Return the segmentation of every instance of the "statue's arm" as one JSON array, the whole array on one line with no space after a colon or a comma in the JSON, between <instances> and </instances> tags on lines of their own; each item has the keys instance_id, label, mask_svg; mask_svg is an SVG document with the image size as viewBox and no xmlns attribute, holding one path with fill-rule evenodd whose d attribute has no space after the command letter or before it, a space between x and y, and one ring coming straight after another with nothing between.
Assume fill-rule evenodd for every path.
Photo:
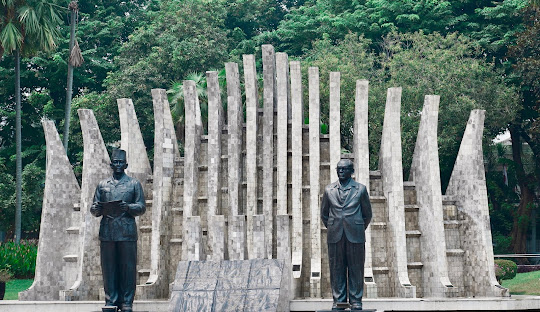
<instances>
[{"instance_id":1,"label":"statue's arm","mask_svg":"<svg viewBox=\"0 0 540 312\"><path fill-rule=\"evenodd\" d=\"M145 205L145 201L144 194L141 183L139 181L135 181L134 190L134 202L129 204L128 205L128 211L130 215L135 216L139 216L145 213L146 209Z\"/></svg>"},{"instance_id":2,"label":"statue's arm","mask_svg":"<svg viewBox=\"0 0 540 312\"><path fill-rule=\"evenodd\" d=\"M362 211L362 215L364 220L364 227L367 228L372 218L372 210L368 192L366 188L362 193L361 202Z\"/></svg>"},{"instance_id":3,"label":"statue's arm","mask_svg":"<svg viewBox=\"0 0 540 312\"><path fill-rule=\"evenodd\" d=\"M322 221L326 228L327 226L328 228L327 224L329 216L329 202L328 195L326 189L325 189L321 205L321 217Z\"/></svg>"},{"instance_id":4,"label":"statue's arm","mask_svg":"<svg viewBox=\"0 0 540 312\"><path fill-rule=\"evenodd\" d=\"M93 202L90 208L90 211L93 216L98 217L102 215L102 208L103 208L100 202L101 202L101 198L100 191L99 192L100 187L99 182L96 188L93 200Z\"/></svg>"}]
</instances>

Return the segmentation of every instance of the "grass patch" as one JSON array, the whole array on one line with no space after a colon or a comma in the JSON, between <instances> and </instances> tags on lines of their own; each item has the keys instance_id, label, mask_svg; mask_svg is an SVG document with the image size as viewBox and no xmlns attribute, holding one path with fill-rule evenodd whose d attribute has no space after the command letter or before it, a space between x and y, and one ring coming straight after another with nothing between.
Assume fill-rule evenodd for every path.
<instances>
[{"instance_id":1,"label":"grass patch","mask_svg":"<svg viewBox=\"0 0 540 312\"><path fill-rule=\"evenodd\" d=\"M32 285L33 281L33 279L13 279L15 280L8 281L6 284L6 291L5 295L4 300L18 300L18 293L27 289Z\"/></svg>"},{"instance_id":2,"label":"grass patch","mask_svg":"<svg viewBox=\"0 0 540 312\"><path fill-rule=\"evenodd\" d=\"M540 271L533 271L535 272L519 273L516 276L516 277L510 280L502 280L502 286L509 289L511 294L516 295L540 295Z\"/></svg>"}]
</instances>

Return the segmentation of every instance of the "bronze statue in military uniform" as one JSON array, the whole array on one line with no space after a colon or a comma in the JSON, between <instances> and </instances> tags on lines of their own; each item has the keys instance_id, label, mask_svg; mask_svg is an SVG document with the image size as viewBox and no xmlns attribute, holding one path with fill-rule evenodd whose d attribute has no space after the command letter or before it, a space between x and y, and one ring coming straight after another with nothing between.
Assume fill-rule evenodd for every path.
<instances>
[{"instance_id":1,"label":"bronze statue in military uniform","mask_svg":"<svg viewBox=\"0 0 540 312\"><path fill-rule=\"evenodd\" d=\"M365 238L365 230L371 221L372 213L368 192L365 186L353 180L351 176L354 171L353 162L347 159L341 159L337 165L338 181L330 184L325 187L321 208L321 217L324 224L327 228L327 237L330 271L330 278L333 297L333 305L332 310L344 310L340 305L347 302L347 295L352 310L362 310L362 300L364 284Z\"/></svg>"},{"instance_id":2,"label":"bronze statue in military uniform","mask_svg":"<svg viewBox=\"0 0 540 312\"><path fill-rule=\"evenodd\" d=\"M126 175L124 171L127 167L126 154L124 150L117 149L113 150L111 167L114 175L104 180L100 181L96 189L90 212L97 217L102 216L99 233L102 271L104 283L106 306L116 306L123 312L131 312L135 293L136 283L137 237L137 231L135 217L144 214L146 208L142 186L139 181Z\"/></svg>"}]
</instances>

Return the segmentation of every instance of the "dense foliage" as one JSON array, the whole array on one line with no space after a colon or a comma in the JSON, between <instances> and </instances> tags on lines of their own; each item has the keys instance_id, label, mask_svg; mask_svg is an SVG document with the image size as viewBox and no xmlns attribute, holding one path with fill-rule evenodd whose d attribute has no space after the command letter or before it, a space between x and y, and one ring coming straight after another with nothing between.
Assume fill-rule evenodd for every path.
<instances>
[{"instance_id":1,"label":"dense foliage","mask_svg":"<svg viewBox=\"0 0 540 312\"><path fill-rule=\"evenodd\" d=\"M16 278L30 278L34 277L37 254L37 245L35 241L21 241L21 243L8 242L6 243L0 243L0 270L5 269L11 273Z\"/></svg>"},{"instance_id":2,"label":"dense foliage","mask_svg":"<svg viewBox=\"0 0 540 312\"><path fill-rule=\"evenodd\" d=\"M424 95L437 94L441 96L438 134L443 191L448 181L470 110L476 108L487 109L484 152L496 252L522 252L533 210L537 209L534 199L540 175L540 141L538 121L539 77L538 1L519 0L479 1L299 0L137 0L119 3L108 0L90 0L79 3L79 21L76 35L86 63L75 70L69 157L77 176L81 175L82 139L77 113L77 108L90 108L94 110L107 145L117 145L120 138L116 99L126 96L133 99L146 145L153 146L153 117L150 90L157 87L169 90L178 136L182 137L182 79L193 79L204 90L206 70L222 71L224 61L241 62L241 54L255 53L260 67L260 44L273 44L277 50L302 61L305 80L308 66L319 66L321 75L322 126L326 126L328 115L328 71L341 71L342 141L344 150L351 150L355 79L367 79L371 82L369 95L371 170L376 168L387 87L402 86L402 130L404 174L408 176ZM40 52L22 59L21 83L22 97L23 229L27 234L38 230L45 169L44 135L39 121L44 117L54 120L60 130L63 124L69 36L68 0L59 0L63 20L58 30L62 37L53 53ZM0 59L0 220L0 231L13 232L15 156L14 58L5 56ZM490 140L507 127L511 130L514 147L493 146ZM521 141L532 148L532 166L526 164L529 154L521 151ZM502 176L501 169L507 167L507 179ZM200 100L204 107L204 91Z\"/></svg>"}]
</instances>

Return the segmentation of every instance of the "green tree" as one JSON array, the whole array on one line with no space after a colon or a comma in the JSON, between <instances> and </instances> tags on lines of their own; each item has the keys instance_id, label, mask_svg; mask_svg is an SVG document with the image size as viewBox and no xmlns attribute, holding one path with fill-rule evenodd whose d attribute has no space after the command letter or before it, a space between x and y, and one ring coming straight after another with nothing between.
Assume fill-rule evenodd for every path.
<instances>
[{"instance_id":1,"label":"green tree","mask_svg":"<svg viewBox=\"0 0 540 312\"><path fill-rule=\"evenodd\" d=\"M276 43L280 50L293 55L299 56L311 49L312 43L326 35L334 43L342 39L350 32L362 34L376 44L387 34L395 31L404 33L422 31L426 33L438 32L444 34L458 32L475 40L488 54L500 57L504 56L506 46L512 38L512 34L519 30L520 21L519 10L528 4L528 0L508 0L495 2L486 0L442 1L374 0L361 1L354 0L312 0L297 8L292 8L284 18L277 30L271 33L264 33L260 35Z\"/></svg>"},{"instance_id":2,"label":"green tree","mask_svg":"<svg viewBox=\"0 0 540 312\"><path fill-rule=\"evenodd\" d=\"M21 54L29 54L34 53L39 50L50 51L56 47L56 43L59 33L56 27L61 23L58 11L58 7L53 3L41 0L28 1L20 0L3 0L0 4L0 9L3 13L3 17L0 23L0 51L4 54L12 54L15 59L15 82L16 124L16 198L15 237L17 243L20 241L21 231L22 193L22 177L21 122L21 99L20 76L20 62Z\"/></svg>"},{"instance_id":3,"label":"green tree","mask_svg":"<svg viewBox=\"0 0 540 312\"><path fill-rule=\"evenodd\" d=\"M354 118L354 91L356 79L370 79L369 103L370 167L375 170L377 162L384 115L384 106L387 88L397 86L403 87L401 112L402 140L404 173L407 178L411 163L425 94L440 94L440 106L438 136L441 170L441 177L444 191L450 177L463 133L471 110L478 108L486 109L486 137L491 137L506 127L508 118L514 116L518 103L516 90L505 85L500 71L495 70L495 65L483 59L471 40L457 34L443 35L436 33L426 35L421 32L411 34L391 33L383 38L382 53L371 52L369 40L350 34L336 45L332 45L330 39L318 40L307 58L309 66L319 66L321 77L321 107L324 122L328 112L328 82L327 72L340 71L342 76L341 89L342 143L348 150L352 149L352 135L351 131Z\"/></svg>"},{"instance_id":4,"label":"green tree","mask_svg":"<svg viewBox=\"0 0 540 312\"><path fill-rule=\"evenodd\" d=\"M521 96L521 106L515 119L511 119L509 127L512 141L512 154L520 189L520 199L518 207L513 216L512 241L513 253L526 253L526 239L531 219L532 211L537 208L534 203L536 189L540 180L540 121L539 116L540 90L540 9L538 1L533 1L522 13L526 28L518 34L516 44L509 49L509 56L514 63L513 72L516 84L520 86ZM534 170L526 170L523 163L523 142L527 143L534 155Z\"/></svg>"}]
</instances>

